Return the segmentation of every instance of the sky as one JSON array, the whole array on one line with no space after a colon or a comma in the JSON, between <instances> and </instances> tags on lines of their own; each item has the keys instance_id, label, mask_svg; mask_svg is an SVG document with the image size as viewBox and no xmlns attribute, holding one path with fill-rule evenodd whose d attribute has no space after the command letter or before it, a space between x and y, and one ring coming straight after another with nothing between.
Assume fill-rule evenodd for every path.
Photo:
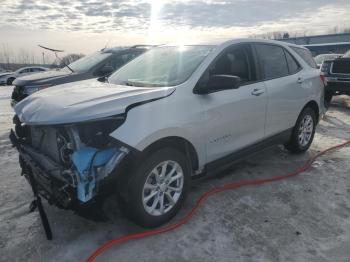
<instances>
[{"instance_id":1,"label":"sky","mask_svg":"<svg viewBox=\"0 0 350 262\"><path fill-rule=\"evenodd\" d=\"M38 55L42 50L36 45L40 44L63 50L67 53L81 53L88 54L104 47L121 46L139 44L164 44L174 42L188 42L198 40L245 37L276 31L287 31L292 34L318 34L327 33L336 26L340 29L350 28L350 0L344 0L206 0L108 0L104 1L94 0L1 0L0 7L0 52L3 45L17 52L21 50L28 50Z\"/></svg>"}]
</instances>

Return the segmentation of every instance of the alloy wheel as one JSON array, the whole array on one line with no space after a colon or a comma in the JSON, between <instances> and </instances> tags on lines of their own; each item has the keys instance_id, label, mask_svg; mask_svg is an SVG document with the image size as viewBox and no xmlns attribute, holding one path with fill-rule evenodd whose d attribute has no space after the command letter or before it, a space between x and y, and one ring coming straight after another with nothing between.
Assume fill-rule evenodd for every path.
<instances>
[{"instance_id":1,"label":"alloy wheel","mask_svg":"<svg viewBox=\"0 0 350 262\"><path fill-rule=\"evenodd\" d=\"M171 210L175 206L179 199L183 191L184 177L183 171L180 165L174 161L168 160L158 164L149 174L147 178L143 187L142 198L143 206L147 213L154 216L158 216L163 215Z\"/></svg>"}]
</instances>

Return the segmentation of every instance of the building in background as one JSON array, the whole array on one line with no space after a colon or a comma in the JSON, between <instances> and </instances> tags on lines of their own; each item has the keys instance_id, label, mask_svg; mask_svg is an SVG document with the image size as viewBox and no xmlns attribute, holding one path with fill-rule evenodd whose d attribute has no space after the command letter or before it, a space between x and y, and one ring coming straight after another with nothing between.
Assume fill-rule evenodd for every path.
<instances>
[{"instance_id":1,"label":"building in background","mask_svg":"<svg viewBox=\"0 0 350 262\"><path fill-rule=\"evenodd\" d=\"M315 56L319 54L332 53L344 53L350 49L350 33L341 33L337 34L319 35L313 36L293 37L280 39L278 40L299 45L302 45L308 48L312 53Z\"/></svg>"}]
</instances>

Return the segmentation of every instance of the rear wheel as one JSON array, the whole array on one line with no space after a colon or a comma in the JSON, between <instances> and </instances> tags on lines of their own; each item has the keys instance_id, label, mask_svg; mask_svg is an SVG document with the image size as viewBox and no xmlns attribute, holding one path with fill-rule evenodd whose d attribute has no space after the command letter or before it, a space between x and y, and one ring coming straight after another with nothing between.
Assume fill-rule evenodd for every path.
<instances>
[{"instance_id":1,"label":"rear wheel","mask_svg":"<svg viewBox=\"0 0 350 262\"><path fill-rule=\"evenodd\" d=\"M178 211L185 200L189 189L191 172L190 166L185 156L180 152L174 149L169 148L165 148L157 151L152 154L144 160L140 167L135 170L133 177L129 185L127 200L124 206L128 214L134 222L142 226L149 227L153 227L161 225L171 219Z\"/></svg>"},{"instance_id":2,"label":"rear wheel","mask_svg":"<svg viewBox=\"0 0 350 262\"><path fill-rule=\"evenodd\" d=\"M312 108L308 107L301 112L295 125L289 142L285 145L287 149L293 153L302 153L308 150L313 140L316 126L316 113Z\"/></svg>"},{"instance_id":3,"label":"rear wheel","mask_svg":"<svg viewBox=\"0 0 350 262\"><path fill-rule=\"evenodd\" d=\"M7 79L7 85L12 85L12 84L15 79L14 77L11 77Z\"/></svg>"}]
</instances>

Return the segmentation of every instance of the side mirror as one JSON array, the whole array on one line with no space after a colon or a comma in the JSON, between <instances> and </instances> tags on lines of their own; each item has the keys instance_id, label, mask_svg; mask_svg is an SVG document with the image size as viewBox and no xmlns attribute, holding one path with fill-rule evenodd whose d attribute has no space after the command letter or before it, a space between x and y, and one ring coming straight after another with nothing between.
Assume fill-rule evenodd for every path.
<instances>
[{"instance_id":1,"label":"side mirror","mask_svg":"<svg viewBox=\"0 0 350 262\"><path fill-rule=\"evenodd\" d=\"M195 86L194 93L197 94L206 94L224 90L236 89L239 88L241 80L240 77L236 76L228 75L211 75L206 85L206 86L199 87Z\"/></svg>"},{"instance_id":2,"label":"side mirror","mask_svg":"<svg viewBox=\"0 0 350 262\"><path fill-rule=\"evenodd\" d=\"M106 65L104 66L98 70L96 74L99 76L106 76L112 73L114 70L112 66L108 66Z\"/></svg>"}]
</instances>

